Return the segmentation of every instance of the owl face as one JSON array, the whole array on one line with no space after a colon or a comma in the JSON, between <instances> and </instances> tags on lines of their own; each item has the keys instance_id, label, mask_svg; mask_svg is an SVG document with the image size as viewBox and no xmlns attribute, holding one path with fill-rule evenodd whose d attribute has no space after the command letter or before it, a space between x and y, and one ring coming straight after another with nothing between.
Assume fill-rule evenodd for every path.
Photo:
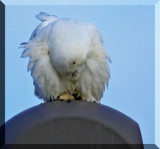
<instances>
[{"instance_id":1,"label":"owl face","mask_svg":"<svg viewBox=\"0 0 160 149\"><path fill-rule=\"evenodd\" d=\"M58 63L54 62L53 63L54 66L61 76L65 77L66 79L75 81L79 79L80 76L82 71L85 69L86 65L86 61L81 61L77 59L78 60L71 60L71 61L67 63L66 59L65 61L63 61L64 59L62 61Z\"/></svg>"}]
</instances>

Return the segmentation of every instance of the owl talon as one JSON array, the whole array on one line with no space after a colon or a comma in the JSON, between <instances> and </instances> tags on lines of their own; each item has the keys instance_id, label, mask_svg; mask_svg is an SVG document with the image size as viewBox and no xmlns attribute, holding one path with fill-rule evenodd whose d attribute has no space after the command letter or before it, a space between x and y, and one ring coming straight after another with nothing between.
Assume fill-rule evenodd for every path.
<instances>
[{"instance_id":1,"label":"owl talon","mask_svg":"<svg viewBox=\"0 0 160 149\"><path fill-rule=\"evenodd\" d=\"M63 100L74 100L74 96L71 95L66 93L61 94L58 98L58 100L62 101Z\"/></svg>"}]
</instances>

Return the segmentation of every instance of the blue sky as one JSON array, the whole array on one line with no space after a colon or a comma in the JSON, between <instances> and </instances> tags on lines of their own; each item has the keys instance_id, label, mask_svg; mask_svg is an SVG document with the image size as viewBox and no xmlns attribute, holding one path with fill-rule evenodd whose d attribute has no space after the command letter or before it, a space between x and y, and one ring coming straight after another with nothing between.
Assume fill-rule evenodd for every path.
<instances>
[{"instance_id":1,"label":"blue sky","mask_svg":"<svg viewBox=\"0 0 160 149\"><path fill-rule=\"evenodd\" d=\"M1 0L7 5L47 5L45 4L50 5L63 5L61 4L66 5L85 5L83 4L88 5L154 5L160 0L76 0L78 1L72 0L54 0L56 1L48 0L44 0L46 1L40 0L22 0L24 1L20 0Z\"/></svg>"},{"instance_id":2,"label":"blue sky","mask_svg":"<svg viewBox=\"0 0 160 149\"><path fill-rule=\"evenodd\" d=\"M63 5L61 6L6 6L6 38L5 73L6 77L5 84L6 94L5 92L6 100L6 121L18 113L28 108L41 103L43 101L35 97L34 94L33 82L30 74L27 70L28 59L24 59L20 58L23 49L18 49L20 43L28 40L33 30L40 22L35 17L35 15L42 11L64 18L72 18L80 21L93 23L99 30L103 37L104 42L104 46L112 59L112 63L110 65L111 73L111 77L108 90L105 91L101 103L118 110L127 115L139 123L144 143L154 143L155 137L155 121L154 117L155 105L155 83L154 85L155 77L155 55L155 39L154 31L155 27L154 12L154 6L105 6L101 5L97 6L71 6Z\"/></svg>"}]
</instances>

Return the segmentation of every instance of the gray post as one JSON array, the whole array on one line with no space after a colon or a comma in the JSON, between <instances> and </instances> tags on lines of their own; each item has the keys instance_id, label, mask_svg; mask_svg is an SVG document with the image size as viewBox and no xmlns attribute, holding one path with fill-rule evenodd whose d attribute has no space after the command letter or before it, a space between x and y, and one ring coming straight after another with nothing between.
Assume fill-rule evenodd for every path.
<instances>
[{"instance_id":1,"label":"gray post","mask_svg":"<svg viewBox=\"0 0 160 149\"><path fill-rule=\"evenodd\" d=\"M79 100L75 100L70 102L64 101L55 101L38 105L27 110L17 115L8 121L5 126L6 132L6 144L68 144L128 144L128 148L133 148L135 147L129 144L140 144L138 149L143 149L141 133L138 124L133 120L127 116L109 107L104 105L91 102L83 101Z\"/></svg>"}]
</instances>

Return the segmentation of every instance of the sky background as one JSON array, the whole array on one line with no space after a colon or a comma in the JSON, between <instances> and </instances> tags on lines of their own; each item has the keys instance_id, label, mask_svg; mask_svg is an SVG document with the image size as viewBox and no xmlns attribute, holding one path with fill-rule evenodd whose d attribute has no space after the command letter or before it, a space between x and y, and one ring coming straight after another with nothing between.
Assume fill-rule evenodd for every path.
<instances>
[{"instance_id":1,"label":"sky background","mask_svg":"<svg viewBox=\"0 0 160 149\"><path fill-rule=\"evenodd\" d=\"M135 120L139 124L141 131L144 144L154 144L155 136L155 121L154 117L155 105L155 86L154 82L155 76L155 55L155 37L154 33L155 25L154 14L155 16L154 6L102 6L103 5L95 6L72 6L62 5L60 6L6 6L6 29L5 27L6 34L5 47L6 45L5 62L5 107L6 121L23 110L39 104L43 101L34 96L34 92L33 81L30 74L27 70L28 58L24 59L20 58L23 49L18 49L20 43L29 40L31 34L34 28L41 22L34 17L41 11L56 15L62 18L72 18L77 20L94 24L100 32L103 38L105 47L112 60L112 64L109 64L111 71L111 78L109 82L109 86L104 93L101 103L111 107L125 114Z\"/></svg>"}]
</instances>

